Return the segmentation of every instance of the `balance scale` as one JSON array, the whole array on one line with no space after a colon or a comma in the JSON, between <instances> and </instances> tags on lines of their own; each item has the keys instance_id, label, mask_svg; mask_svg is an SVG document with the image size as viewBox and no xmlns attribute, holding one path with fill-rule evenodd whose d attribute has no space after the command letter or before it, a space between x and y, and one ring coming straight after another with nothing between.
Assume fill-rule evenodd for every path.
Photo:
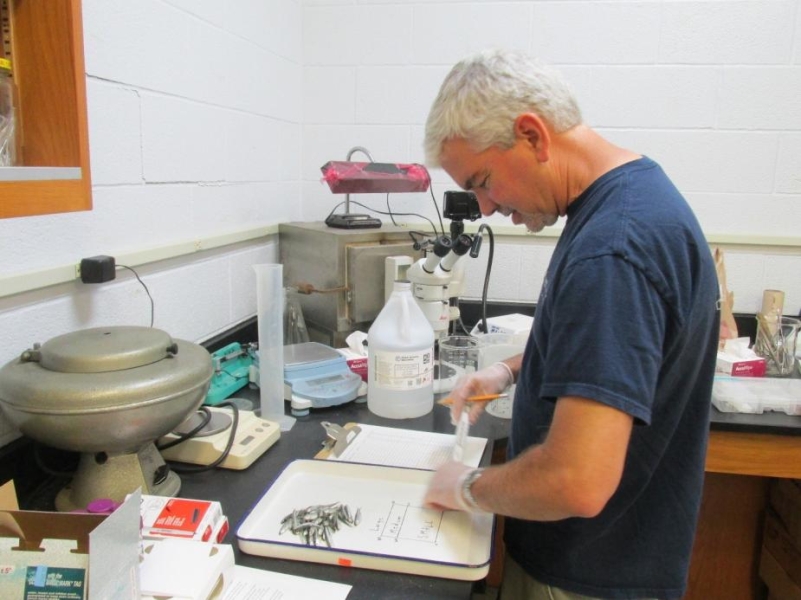
<instances>
[{"instance_id":1,"label":"balance scale","mask_svg":"<svg viewBox=\"0 0 801 600\"><path fill-rule=\"evenodd\" d=\"M169 448L159 450L166 460L202 465L209 465L220 457L229 441L233 421L232 410L224 408L206 407L211 414L211 420L195 436ZM237 470L246 469L280 438L280 427L278 423L262 419L252 411L238 410L239 420L234 440L228 455L218 467ZM195 412L180 427L160 439L159 445L175 440L182 434L188 433L202 422L203 417L201 412Z\"/></svg>"},{"instance_id":2,"label":"balance scale","mask_svg":"<svg viewBox=\"0 0 801 600\"><path fill-rule=\"evenodd\" d=\"M310 409L337 406L358 399L363 383L361 377L351 371L344 356L332 348L316 342L306 342L284 346L283 354L284 364L284 399L290 401L292 414L298 416L309 415Z\"/></svg>"}]
</instances>

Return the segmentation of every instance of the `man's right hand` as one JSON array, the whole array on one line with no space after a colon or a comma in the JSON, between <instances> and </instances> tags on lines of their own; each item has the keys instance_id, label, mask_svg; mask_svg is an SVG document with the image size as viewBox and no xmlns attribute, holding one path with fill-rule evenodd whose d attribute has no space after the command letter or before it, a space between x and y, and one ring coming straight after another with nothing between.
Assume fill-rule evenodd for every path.
<instances>
[{"instance_id":1,"label":"man's right hand","mask_svg":"<svg viewBox=\"0 0 801 600\"><path fill-rule=\"evenodd\" d=\"M478 402L468 403L467 399L472 396L491 394L500 394L514 383L514 376L512 370L506 363L497 362L492 365L460 378L449 396L453 403L451 407L451 415L453 422L458 422L460 415L466 404L471 404L469 407L471 424L475 424L488 403L489 402Z\"/></svg>"}]
</instances>

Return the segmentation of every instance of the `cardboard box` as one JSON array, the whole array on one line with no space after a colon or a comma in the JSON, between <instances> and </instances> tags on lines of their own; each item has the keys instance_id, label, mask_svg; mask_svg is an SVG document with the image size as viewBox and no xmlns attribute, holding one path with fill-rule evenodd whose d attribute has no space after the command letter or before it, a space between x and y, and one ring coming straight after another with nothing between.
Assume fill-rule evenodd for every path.
<instances>
[{"instance_id":1,"label":"cardboard box","mask_svg":"<svg viewBox=\"0 0 801 600\"><path fill-rule=\"evenodd\" d=\"M763 549L768 551L786 573L793 583L801 589L801 551L795 544L782 523L773 510L768 510L766 515L763 542Z\"/></svg>"},{"instance_id":2,"label":"cardboard box","mask_svg":"<svg viewBox=\"0 0 801 600\"><path fill-rule=\"evenodd\" d=\"M770 488L770 504L785 527L788 534L797 548L801 548L801 481L789 479L775 479Z\"/></svg>"},{"instance_id":3,"label":"cardboard box","mask_svg":"<svg viewBox=\"0 0 801 600\"><path fill-rule=\"evenodd\" d=\"M759 568L759 576L769 588L771 598L775 598L778 600L801 600L801 588L795 584L788 574L782 567L777 560L767 549L763 547Z\"/></svg>"},{"instance_id":4,"label":"cardboard box","mask_svg":"<svg viewBox=\"0 0 801 600\"><path fill-rule=\"evenodd\" d=\"M228 532L227 519L223 514L220 502L203 500L142 495L141 500L142 534L145 538L155 539L176 538L207 542L220 542Z\"/></svg>"},{"instance_id":5,"label":"cardboard box","mask_svg":"<svg viewBox=\"0 0 801 600\"><path fill-rule=\"evenodd\" d=\"M208 544L182 539L161 539L157 540L146 540L143 545L143 557L140 568L142 598L152 597L175 600L204 600L221 597L225 582L224 575L235 563L232 545Z\"/></svg>"},{"instance_id":6,"label":"cardboard box","mask_svg":"<svg viewBox=\"0 0 801 600\"><path fill-rule=\"evenodd\" d=\"M765 375L766 371L766 361L763 357L744 358L735 356L722 352L718 352L717 356L716 367L717 372L733 376L748 377L761 377Z\"/></svg>"},{"instance_id":7,"label":"cardboard box","mask_svg":"<svg viewBox=\"0 0 801 600\"><path fill-rule=\"evenodd\" d=\"M0 598L58 598L64 600L106 600L110 598L123 600L139 598L139 493L132 494L130 499L109 515L100 515L19 510L12 481L0 487Z\"/></svg>"}]
</instances>

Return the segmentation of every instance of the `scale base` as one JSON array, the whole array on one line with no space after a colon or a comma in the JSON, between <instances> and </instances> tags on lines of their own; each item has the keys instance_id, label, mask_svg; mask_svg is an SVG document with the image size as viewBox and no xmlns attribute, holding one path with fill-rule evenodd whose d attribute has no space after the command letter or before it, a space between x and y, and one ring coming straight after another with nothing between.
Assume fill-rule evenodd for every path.
<instances>
[{"instance_id":1,"label":"scale base","mask_svg":"<svg viewBox=\"0 0 801 600\"><path fill-rule=\"evenodd\" d=\"M330 215L326 218L325 222L328 227L346 229L360 229L381 228L382 222L378 219L366 214L354 214L348 213L346 214L334 214Z\"/></svg>"},{"instance_id":2,"label":"scale base","mask_svg":"<svg viewBox=\"0 0 801 600\"><path fill-rule=\"evenodd\" d=\"M232 411L224 408L207 407L212 414L211 429L200 431L196 436L181 443L161 451L162 456L167 460L202 465L209 465L219 458L227 445L231 433ZM239 421L233 444L227 457L218 467L237 470L242 470L248 467L280 438L281 428L278 423L262 419L251 411L239 410ZM170 433L159 440L160 445L178 438L177 435ZM189 419L197 418L195 413Z\"/></svg>"},{"instance_id":3,"label":"scale base","mask_svg":"<svg viewBox=\"0 0 801 600\"><path fill-rule=\"evenodd\" d=\"M108 453L81 453L78 468L72 481L58 493L55 502L56 509L61 512L67 512L86 509L89 503L97 499L109 499L121 504L127 495L141 488L142 494L164 496L176 496L180 490L181 484L180 477L169 469L153 443L149 443L137 452L112 455Z\"/></svg>"}]
</instances>

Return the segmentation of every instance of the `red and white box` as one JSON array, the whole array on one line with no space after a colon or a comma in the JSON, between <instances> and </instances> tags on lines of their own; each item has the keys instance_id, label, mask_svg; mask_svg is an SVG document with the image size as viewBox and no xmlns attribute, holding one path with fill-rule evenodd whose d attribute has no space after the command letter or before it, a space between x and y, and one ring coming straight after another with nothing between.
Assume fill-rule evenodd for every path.
<instances>
[{"instance_id":1,"label":"red and white box","mask_svg":"<svg viewBox=\"0 0 801 600\"><path fill-rule=\"evenodd\" d=\"M142 518L142 537L153 539L168 538L177 538L207 542L220 543L225 537L229 529L227 517L223 514L220 502L214 501L142 495L140 514Z\"/></svg>"},{"instance_id":2,"label":"red and white box","mask_svg":"<svg viewBox=\"0 0 801 600\"><path fill-rule=\"evenodd\" d=\"M368 357L358 353L349 348L341 348L336 350L345 357L350 370L360 376L364 382L368 382Z\"/></svg>"},{"instance_id":3,"label":"red and white box","mask_svg":"<svg viewBox=\"0 0 801 600\"><path fill-rule=\"evenodd\" d=\"M718 353L717 358L716 370L721 373L733 376L748 377L761 377L765 375L766 371L766 360L760 357L744 358L722 353Z\"/></svg>"},{"instance_id":4,"label":"red and white box","mask_svg":"<svg viewBox=\"0 0 801 600\"><path fill-rule=\"evenodd\" d=\"M757 355L749 346L751 338L743 337L742 338L730 339L725 340L723 349L718 351L716 365L716 371L727 375L741 377L761 377L765 375L767 366L764 358Z\"/></svg>"}]
</instances>

